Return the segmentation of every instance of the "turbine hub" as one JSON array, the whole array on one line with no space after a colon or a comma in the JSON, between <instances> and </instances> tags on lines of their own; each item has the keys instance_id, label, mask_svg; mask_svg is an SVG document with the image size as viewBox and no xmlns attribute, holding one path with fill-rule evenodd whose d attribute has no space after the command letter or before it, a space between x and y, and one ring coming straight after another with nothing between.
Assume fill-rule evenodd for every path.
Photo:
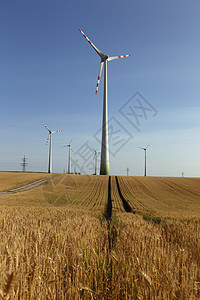
<instances>
[{"instance_id":1,"label":"turbine hub","mask_svg":"<svg viewBox=\"0 0 200 300\"><path fill-rule=\"evenodd\" d=\"M101 59L102 62L105 62L108 58L110 56L106 55L103 55Z\"/></svg>"}]
</instances>

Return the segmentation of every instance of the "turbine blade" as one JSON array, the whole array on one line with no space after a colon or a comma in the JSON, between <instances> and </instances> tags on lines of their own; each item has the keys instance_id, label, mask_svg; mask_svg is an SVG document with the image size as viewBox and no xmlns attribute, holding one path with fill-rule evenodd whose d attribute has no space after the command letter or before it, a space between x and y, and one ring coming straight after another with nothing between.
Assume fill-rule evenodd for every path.
<instances>
[{"instance_id":1,"label":"turbine blade","mask_svg":"<svg viewBox=\"0 0 200 300\"><path fill-rule=\"evenodd\" d=\"M47 146L49 139L50 135L49 133L47 140L46 139L46 144Z\"/></svg>"},{"instance_id":2,"label":"turbine blade","mask_svg":"<svg viewBox=\"0 0 200 300\"><path fill-rule=\"evenodd\" d=\"M49 132L50 134L51 132L51 130L42 122L41 122L44 126Z\"/></svg>"},{"instance_id":3,"label":"turbine blade","mask_svg":"<svg viewBox=\"0 0 200 300\"><path fill-rule=\"evenodd\" d=\"M80 28L78 28L79 30L86 39L91 45L100 57L102 58L104 55L90 40L84 33Z\"/></svg>"},{"instance_id":4,"label":"turbine blade","mask_svg":"<svg viewBox=\"0 0 200 300\"><path fill-rule=\"evenodd\" d=\"M110 61L115 59L128 57L131 56L130 54L128 55L124 55L118 56L110 57L106 60Z\"/></svg>"},{"instance_id":5,"label":"turbine blade","mask_svg":"<svg viewBox=\"0 0 200 300\"><path fill-rule=\"evenodd\" d=\"M58 131L53 131L52 134L55 133L63 131L64 130L56 130Z\"/></svg>"},{"instance_id":6,"label":"turbine blade","mask_svg":"<svg viewBox=\"0 0 200 300\"><path fill-rule=\"evenodd\" d=\"M98 89L101 75L104 62L102 62L101 61L100 66L98 77L96 89L96 95L98 90Z\"/></svg>"}]
</instances>

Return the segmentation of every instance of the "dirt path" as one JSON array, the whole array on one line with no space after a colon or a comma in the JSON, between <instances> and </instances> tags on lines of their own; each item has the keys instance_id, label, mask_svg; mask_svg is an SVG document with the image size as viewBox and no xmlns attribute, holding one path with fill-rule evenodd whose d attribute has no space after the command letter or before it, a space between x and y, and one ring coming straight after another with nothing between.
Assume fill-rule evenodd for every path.
<instances>
[{"instance_id":1,"label":"dirt path","mask_svg":"<svg viewBox=\"0 0 200 300\"><path fill-rule=\"evenodd\" d=\"M51 177L47 177L40 179L28 184L12 189L7 190L2 192L0 192L0 195L3 195L12 193L23 192L23 191L31 189L36 187L50 180L51 179L53 178Z\"/></svg>"}]
</instances>

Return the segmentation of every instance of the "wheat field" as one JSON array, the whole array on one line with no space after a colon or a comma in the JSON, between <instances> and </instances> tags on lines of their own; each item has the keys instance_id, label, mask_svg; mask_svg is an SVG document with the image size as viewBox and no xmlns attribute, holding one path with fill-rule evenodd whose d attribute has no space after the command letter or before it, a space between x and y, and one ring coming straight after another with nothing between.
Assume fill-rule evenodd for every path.
<instances>
[{"instance_id":1,"label":"wheat field","mask_svg":"<svg viewBox=\"0 0 200 300\"><path fill-rule=\"evenodd\" d=\"M33 189L18 193L0 196L0 277L0 299L171 299L200 299L200 215L199 208L200 196L199 179L181 178L149 178L116 176L59 175L44 184ZM133 209L129 213L127 207ZM108 218L108 209L110 213Z\"/></svg>"},{"instance_id":2,"label":"wheat field","mask_svg":"<svg viewBox=\"0 0 200 300\"><path fill-rule=\"evenodd\" d=\"M0 192L19 187L20 186L25 185L37 180L41 179L45 177L51 176L51 174L43 173L31 173L25 172L27 173L15 172L2 172L1 170L0 175Z\"/></svg>"}]
</instances>

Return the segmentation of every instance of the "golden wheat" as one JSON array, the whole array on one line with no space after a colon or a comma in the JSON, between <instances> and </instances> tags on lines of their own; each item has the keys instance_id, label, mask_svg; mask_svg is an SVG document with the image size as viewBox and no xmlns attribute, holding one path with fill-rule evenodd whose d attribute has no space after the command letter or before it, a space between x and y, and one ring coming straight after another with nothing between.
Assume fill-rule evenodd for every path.
<instances>
[{"instance_id":1,"label":"golden wheat","mask_svg":"<svg viewBox=\"0 0 200 300\"><path fill-rule=\"evenodd\" d=\"M200 226L198 221L192 220L182 223L177 221L167 220L161 225L156 226L151 222L145 222L142 217L131 214L124 214L108 228L106 222L102 222L96 218L85 214L59 209L1 208L1 224L0 249L1 253L0 270L2 280L0 288L4 295L9 294L11 298L29 299L64 299L68 297L72 299L92 299L137 299L198 299L200 291L199 287L200 275L199 267L200 259ZM12 288L10 283L14 275L15 279ZM10 277L3 275L9 272Z\"/></svg>"},{"instance_id":2,"label":"golden wheat","mask_svg":"<svg viewBox=\"0 0 200 300\"><path fill-rule=\"evenodd\" d=\"M51 174L43 173L33 173L23 172L25 173L17 172L0 172L0 191L4 191L18 187L22 186L35 181L41 179L45 177L52 176Z\"/></svg>"},{"instance_id":3,"label":"golden wheat","mask_svg":"<svg viewBox=\"0 0 200 300\"><path fill-rule=\"evenodd\" d=\"M198 218L200 215L200 178L172 178L150 177L131 177L119 176L118 178L119 180L121 191L126 200L129 200L130 206L135 207L138 212L147 214L151 214L155 216L178 218L181 219L194 217Z\"/></svg>"},{"instance_id":4,"label":"golden wheat","mask_svg":"<svg viewBox=\"0 0 200 300\"><path fill-rule=\"evenodd\" d=\"M103 218L108 198L108 177L64 175L60 175L44 185L31 190L17 194L1 196L0 201L1 208L0 213L0 298L5 299L130 299L200 299L200 222L198 211L194 212L198 201L198 181L185 180L183 187L181 179L148 179L119 177L120 188L126 200L134 206L140 214L125 213L117 189L115 178L111 177L111 197L114 216L108 222ZM175 195L174 211L173 215L169 208L166 212L167 203L172 203L171 199L167 200L168 196L172 187ZM178 197L184 201L182 218L178 216L179 212ZM159 225L155 216L161 216ZM189 194L195 193L190 202ZM152 215L148 219L145 214ZM191 208L190 214L186 211ZM178 184L177 191L174 187ZM186 195L184 199L184 189Z\"/></svg>"}]
</instances>

